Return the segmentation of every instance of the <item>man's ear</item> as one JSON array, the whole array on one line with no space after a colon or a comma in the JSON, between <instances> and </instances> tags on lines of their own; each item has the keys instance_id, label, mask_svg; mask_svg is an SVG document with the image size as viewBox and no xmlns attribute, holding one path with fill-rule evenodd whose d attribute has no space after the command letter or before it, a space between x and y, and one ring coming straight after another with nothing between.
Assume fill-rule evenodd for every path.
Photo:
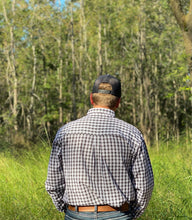
<instances>
[{"instance_id":1,"label":"man's ear","mask_svg":"<svg viewBox=\"0 0 192 220\"><path fill-rule=\"evenodd\" d=\"M92 97L92 92L90 95L90 101L93 106L94 103Z\"/></svg>"},{"instance_id":2,"label":"man's ear","mask_svg":"<svg viewBox=\"0 0 192 220\"><path fill-rule=\"evenodd\" d=\"M121 100L121 99L120 97L115 107L118 108Z\"/></svg>"}]
</instances>

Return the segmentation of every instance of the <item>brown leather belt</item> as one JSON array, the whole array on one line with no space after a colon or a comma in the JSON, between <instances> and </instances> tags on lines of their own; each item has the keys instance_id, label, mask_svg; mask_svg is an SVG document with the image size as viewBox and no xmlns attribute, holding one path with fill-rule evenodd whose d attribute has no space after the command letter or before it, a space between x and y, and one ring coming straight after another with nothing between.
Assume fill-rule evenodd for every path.
<instances>
[{"instance_id":1,"label":"brown leather belt","mask_svg":"<svg viewBox=\"0 0 192 220\"><path fill-rule=\"evenodd\" d=\"M97 212L103 212L118 211L124 211L124 212L129 210L129 206L128 203L124 203L122 206L117 208L118 207L113 207L106 205L98 205L97 208ZM80 212L94 212L95 210L95 206L77 206L77 211ZM76 206L68 205L68 209L72 211L76 211Z\"/></svg>"}]
</instances>

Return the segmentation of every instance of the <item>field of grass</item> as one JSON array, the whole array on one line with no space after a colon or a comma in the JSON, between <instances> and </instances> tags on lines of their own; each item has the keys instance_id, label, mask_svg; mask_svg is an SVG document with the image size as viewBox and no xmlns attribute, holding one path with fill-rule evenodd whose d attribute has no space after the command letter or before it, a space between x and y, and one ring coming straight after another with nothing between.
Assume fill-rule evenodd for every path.
<instances>
[{"instance_id":1,"label":"field of grass","mask_svg":"<svg viewBox=\"0 0 192 220\"><path fill-rule=\"evenodd\" d=\"M149 151L154 174L155 181L155 185L153 193L152 198L146 211L140 219L147 220L164 220L171 219L192 220L192 147L177 146L169 149L164 148L158 153L153 149Z\"/></svg>"},{"instance_id":2,"label":"field of grass","mask_svg":"<svg viewBox=\"0 0 192 220\"><path fill-rule=\"evenodd\" d=\"M44 183L46 178L48 161L49 161L50 148L46 146L40 147L36 146L34 151L20 150L16 152L4 151L0 151L0 220L33 220L50 220L63 219L64 215L56 210L44 187ZM149 205L143 216L139 219L146 220L186 219L192 219L192 148L183 146L176 146L168 149L162 146L160 152L158 152L154 149L150 149L149 152L153 168L155 180L155 185L153 195Z\"/></svg>"}]
</instances>

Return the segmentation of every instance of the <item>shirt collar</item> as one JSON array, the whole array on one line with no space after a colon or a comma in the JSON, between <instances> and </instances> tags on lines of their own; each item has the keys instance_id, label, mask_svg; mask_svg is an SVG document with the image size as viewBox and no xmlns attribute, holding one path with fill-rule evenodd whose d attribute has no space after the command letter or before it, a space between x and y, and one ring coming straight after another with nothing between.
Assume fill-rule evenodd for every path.
<instances>
[{"instance_id":1,"label":"shirt collar","mask_svg":"<svg viewBox=\"0 0 192 220\"><path fill-rule=\"evenodd\" d=\"M87 114L88 115L96 115L99 116L97 115L111 117L115 117L115 112L112 110L104 108L93 108L89 109L89 110Z\"/></svg>"}]
</instances>

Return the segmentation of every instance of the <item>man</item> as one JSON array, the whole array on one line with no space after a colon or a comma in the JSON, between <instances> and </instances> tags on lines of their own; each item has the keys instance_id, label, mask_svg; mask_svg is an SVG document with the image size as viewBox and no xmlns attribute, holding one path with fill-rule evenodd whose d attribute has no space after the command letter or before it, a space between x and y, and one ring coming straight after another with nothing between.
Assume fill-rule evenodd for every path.
<instances>
[{"instance_id":1,"label":"man","mask_svg":"<svg viewBox=\"0 0 192 220\"><path fill-rule=\"evenodd\" d=\"M58 210L65 213L65 219L114 219L136 219L142 214L150 199L154 185L152 168L144 140L139 130L133 126L121 120L115 118L115 111L119 106L121 94L121 84L118 79L110 75L102 75L95 81L90 99L93 108L88 111L87 115L75 121L69 123L60 128L54 140L48 168L48 174L46 182L46 189L52 198L53 202Z\"/></svg>"}]
</instances>

